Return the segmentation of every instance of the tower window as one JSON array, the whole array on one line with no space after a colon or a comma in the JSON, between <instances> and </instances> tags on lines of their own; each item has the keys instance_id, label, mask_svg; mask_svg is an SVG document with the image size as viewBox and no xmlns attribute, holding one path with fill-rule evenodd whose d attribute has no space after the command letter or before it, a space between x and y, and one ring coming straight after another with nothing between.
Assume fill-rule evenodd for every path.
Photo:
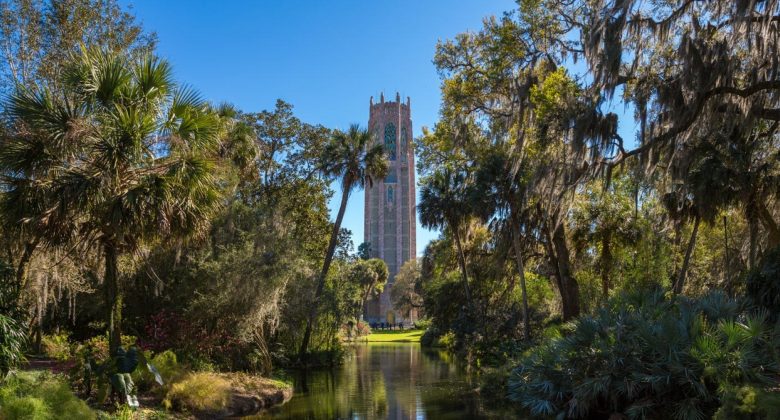
<instances>
[{"instance_id":1,"label":"tower window","mask_svg":"<svg viewBox=\"0 0 780 420\"><path fill-rule=\"evenodd\" d=\"M389 123L385 126L384 141L385 146L389 159L392 161L396 160L396 128L393 123Z\"/></svg>"},{"instance_id":2,"label":"tower window","mask_svg":"<svg viewBox=\"0 0 780 420\"><path fill-rule=\"evenodd\" d=\"M387 194L386 203L388 206L392 206L393 205L394 197L394 188L391 186L390 185L387 189Z\"/></svg>"}]
</instances>

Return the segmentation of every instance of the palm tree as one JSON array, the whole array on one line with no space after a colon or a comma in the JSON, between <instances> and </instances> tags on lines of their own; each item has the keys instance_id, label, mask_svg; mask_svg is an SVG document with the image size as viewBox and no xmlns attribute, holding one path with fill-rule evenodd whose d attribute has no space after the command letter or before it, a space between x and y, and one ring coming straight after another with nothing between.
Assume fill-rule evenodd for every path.
<instances>
[{"instance_id":1,"label":"palm tree","mask_svg":"<svg viewBox=\"0 0 780 420\"><path fill-rule=\"evenodd\" d=\"M198 94L174 83L169 63L150 55L133 62L124 56L97 50L83 50L68 69L62 91L52 92L44 87L20 88L9 99L6 107L16 130L7 141L0 160L6 179L5 209L16 203L31 211L18 223L45 226L42 238L51 245L78 234L79 239L98 246L104 261L104 293L111 355L120 346L123 296L119 275L119 256L134 253L143 242L163 237L188 236L202 231L221 200L217 180L212 174L213 159L218 149L220 121ZM46 177L37 177L42 170Z\"/></svg>"},{"instance_id":2,"label":"palm tree","mask_svg":"<svg viewBox=\"0 0 780 420\"><path fill-rule=\"evenodd\" d=\"M460 172L456 173L447 168L438 170L425 178L421 183L420 203L418 205L418 209L422 226L431 229L449 229L455 242L464 290L467 302L470 307L471 296L465 259L460 230L470 213L467 206L468 180L466 174Z\"/></svg>"},{"instance_id":3,"label":"palm tree","mask_svg":"<svg viewBox=\"0 0 780 420\"><path fill-rule=\"evenodd\" d=\"M332 261L348 200L353 190L373 185L374 179L380 179L385 176L388 170L388 166L383 146L378 143L374 144L368 131L360 128L357 124L353 124L346 132L336 131L330 140L325 146L322 155L322 164L321 171L326 178L340 178L342 193L339 210L332 231L321 272L318 278L314 298L314 302L319 302L323 292L326 278ZM299 354L302 359L307 354L313 325L318 315L318 305L314 303L311 307Z\"/></svg>"},{"instance_id":4,"label":"palm tree","mask_svg":"<svg viewBox=\"0 0 780 420\"><path fill-rule=\"evenodd\" d=\"M524 339L530 340L530 326L528 302L523 253L525 241L522 235L523 231L527 229L528 216L525 205L526 185L523 179L526 169L517 155L510 153L506 147L498 147L490 153L485 154L480 162L479 169L476 175L476 181L477 187L471 196L470 200L482 219L486 221L495 218L497 234L511 241L511 246L521 289L524 335ZM515 286L514 276L512 276L505 294L510 295Z\"/></svg>"}]
</instances>

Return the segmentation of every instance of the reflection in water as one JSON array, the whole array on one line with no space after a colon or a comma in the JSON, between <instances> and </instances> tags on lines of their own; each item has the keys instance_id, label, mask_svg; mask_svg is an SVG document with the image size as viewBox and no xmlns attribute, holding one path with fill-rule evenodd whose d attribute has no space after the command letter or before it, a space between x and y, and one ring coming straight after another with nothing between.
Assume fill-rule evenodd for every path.
<instances>
[{"instance_id":1,"label":"reflection in water","mask_svg":"<svg viewBox=\"0 0 780 420\"><path fill-rule=\"evenodd\" d=\"M264 414L268 418L303 419L420 419L505 418L512 413L489 410L473 390L478 385L471 383L465 372L443 354L435 351L422 350L418 344L396 343L357 344L354 355L341 366L331 370L300 372L295 378L295 395L289 402Z\"/></svg>"}]
</instances>

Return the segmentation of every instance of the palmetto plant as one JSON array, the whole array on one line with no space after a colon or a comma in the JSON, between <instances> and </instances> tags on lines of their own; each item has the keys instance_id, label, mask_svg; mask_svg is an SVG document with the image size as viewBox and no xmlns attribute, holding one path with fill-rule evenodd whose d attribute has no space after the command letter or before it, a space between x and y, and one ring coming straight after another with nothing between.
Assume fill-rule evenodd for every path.
<instances>
[{"instance_id":1,"label":"palmetto plant","mask_svg":"<svg viewBox=\"0 0 780 420\"><path fill-rule=\"evenodd\" d=\"M211 213L219 204L219 186L212 172L212 157L216 154L221 122L195 91L175 84L169 63L150 55L133 62L124 56L97 50L84 49L67 70L63 89L51 92L46 86L19 87L6 103L12 129L5 140L0 156L3 185L2 209L13 222L31 228L48 245L57 245L74 238L99 248L105 264L104 288L111 354L118 348L121 334L122 299L118 265L119 256L135 251L142 242L158 238L197 233L205 227Z\"/></svg>"},{"instance_id":2,"label":"palmetto plant","mask_svg":"<svg viewBox=\"0 0 780 420\"><path fill-rule=\"evenodd\" d=\"M24 355L26 340L26 336L23 328L17 321L10 317L0 313L0 382L4 379L6 375L10 370L15 368L25 360Z\"/></svg>"},{"instance_id":3,"label":"palmetto plant","mask_svg":"<svg viewBox=\"0 0 780 420\"><path fill-rule=\"evenodd\" d=\"M561 418L604 418L614 415L631 418L703 419L712 417L724 401L734 396L734 389L750 387L760 394L777 385L776 343L777 331L760 315L744 315L737 303L717 291L696 300L678 296L669 300L661 290L652 293L625 295L612 300L609 305L592 316L584 316L569 324L569 334L545 342L524 358L510 379L510 397L537 415L557 416Z\"/></svg>"}]
</instances>

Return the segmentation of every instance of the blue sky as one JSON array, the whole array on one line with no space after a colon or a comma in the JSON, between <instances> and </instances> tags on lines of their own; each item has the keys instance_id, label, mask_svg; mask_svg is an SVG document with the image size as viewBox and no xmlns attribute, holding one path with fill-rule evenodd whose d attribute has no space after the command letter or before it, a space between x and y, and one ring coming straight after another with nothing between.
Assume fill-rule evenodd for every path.
<instances>
[{"instance_id":1,"label":"blue sky","mask_svg":"<svg viewBox=\"0 0 780 420\"><path fill-rule=\"evenodd\" d=\"M173 64L177 79L196 87L209 101L229 102L248 112L272 109L278 97L294 105L296 115L306 122L336 128L346 128L352 123L367 124L369 97L383 93L393 99L396 91L411 97L414 134L418 137L423 126L432 126L437 119L440 100L439 79L432 62L437 41L451 38L460 32L478 30L484 17L512 9L516 4L509 0L451 1L440 0L410 1L227 1L222 2L137 0L127 2L146 29L158 33L158 53ZM361 190L350 198L343 225L352 231L355 247L363 241L363 194ZM438 233L423 229L418 225L418 255ZM341 194L338 190L331 201L331 214L334 218Z\"/></svg>"}]
</instances>

